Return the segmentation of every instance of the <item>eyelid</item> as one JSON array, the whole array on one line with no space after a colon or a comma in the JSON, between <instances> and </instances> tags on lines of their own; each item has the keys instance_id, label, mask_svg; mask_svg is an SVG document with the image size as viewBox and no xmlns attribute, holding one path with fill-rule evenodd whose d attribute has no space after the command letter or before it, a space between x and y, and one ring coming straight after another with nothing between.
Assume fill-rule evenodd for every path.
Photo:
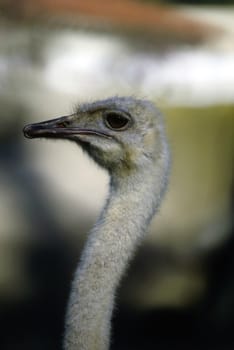
<instances>
[{"instance_id":1,"label":"eyelid","mask_svg":"<svg viewBox=\"0 0 234 350\"><path fill-rule=\"evenodd\" d=\"M124 111L120 110L111 109L103 112L103 116L105 125L110 129L113 130L118 131L122 131L126 129L131 125L132 121L132 119L129 114ZM126 124L121 127L118 128L118 127L115 128L111 126L111 125L107 119L109 114L111 114L122 117L122 118L126 119Z\"/></svg>"}]
</instances>

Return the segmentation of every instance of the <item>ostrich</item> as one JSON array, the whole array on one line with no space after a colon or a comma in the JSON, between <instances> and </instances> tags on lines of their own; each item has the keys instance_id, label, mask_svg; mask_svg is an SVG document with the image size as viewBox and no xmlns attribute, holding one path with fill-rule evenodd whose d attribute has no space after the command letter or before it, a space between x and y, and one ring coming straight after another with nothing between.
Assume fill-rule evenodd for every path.
<instances>
[{"instance_id":1,"label":"ostrich","mask_svg":"<svg viewBox=\"0 0 234 350\"><path fill-rule=\"evenodd\" d=\"M28 138L35 138L42 137L60 139L68 139L76 142L94 161L107 170L110 176L109 194L104 207L97 222L89 235L73 280L66 315L64 345L64 350L108 350L110 345L110 327L116 289L123 274L136 248L145 235L148 226L153 216L158 209L167 186L169 167L169 152L161 114L150 101L128 97L113 97L108 99L80 105L74 114L51 120L25 126L24 135Z\"/></svg>"}]
</instances>

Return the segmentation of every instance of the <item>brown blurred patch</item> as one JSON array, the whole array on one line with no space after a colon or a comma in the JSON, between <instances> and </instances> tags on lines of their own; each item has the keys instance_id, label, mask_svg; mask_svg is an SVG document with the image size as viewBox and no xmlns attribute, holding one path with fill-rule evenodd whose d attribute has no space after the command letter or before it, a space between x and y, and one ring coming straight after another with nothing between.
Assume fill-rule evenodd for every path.
<instances>
[{"instance_id":1,"label":"brown blurred patch","mask_svg":"<svg viewBox=\"0 0 234 350\"><path fill-rule=\"evenodd\" d=\"M174 7L155 5L132 0L118 0L111 2L108 0L88 0L84 1L80 0L22 0L18 3L13 0L3 0L0 7L5 16L12 16L16 18L34 18L46 16L58 16L64 19L68 16L77 17L77 24L79 24L79 18L86 19L90 22L99 23L100 26L110 25L115 28L119 29L138 30L149 32L157 33L168 36L172 35L193 41L200 41L205 39L209 36L217 34L218 28L199 21L192 20L183 15Z\"/></svg>"}]
</instances>

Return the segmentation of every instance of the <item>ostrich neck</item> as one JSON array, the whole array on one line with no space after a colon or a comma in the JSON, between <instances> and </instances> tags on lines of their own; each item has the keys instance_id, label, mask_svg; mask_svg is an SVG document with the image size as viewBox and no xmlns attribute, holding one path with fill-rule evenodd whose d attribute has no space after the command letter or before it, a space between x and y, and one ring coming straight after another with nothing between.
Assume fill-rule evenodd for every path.
<instances>
[{"instance_id":1,"label":"ostrich neck","mask_svg":"<svg viewBox=\"0 0 234 350\"><path fill-rule=\"evenodd\" d=\"M165 166L154 166L130 176L124 180L115 182L113 177L110 184L110 192L105 206L95 226L91 231L82 255L81 261L75 274L67 312L65 337L64 346L65 350L109 350L110 324L114 301L115 291L126 267L133 254L134 250L145 233L148 225L160 202L165 186L165 182L166 174L162 173Z\"/></svg>"}]
</instances>

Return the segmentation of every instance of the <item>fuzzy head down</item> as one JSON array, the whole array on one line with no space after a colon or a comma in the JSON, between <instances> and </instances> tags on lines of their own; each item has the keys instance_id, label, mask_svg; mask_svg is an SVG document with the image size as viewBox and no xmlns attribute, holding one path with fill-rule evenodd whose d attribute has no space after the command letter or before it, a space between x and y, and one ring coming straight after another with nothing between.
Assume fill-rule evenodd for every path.
<instances>
[{"instance_id":1,"label":"fuzzy head down","mask_svg":"<svg viewBox=\"0 0 234 350\"><path fill-rule=\"evenodd\" d=\"M44 122L29 125L24 128L24 132L25 136L31 138L40 137L69 139L76 142L101 166L105 168L111 173L118 172L118 177L121 173L124 177L129 173L145 165L151 159L155 159L161 154L164 141L163 121L159 111L150 101L138 99L131 97L114 97L107 99L91 103L81 104L76 110L74 114Z\"/></svg>"}]
</instances>

